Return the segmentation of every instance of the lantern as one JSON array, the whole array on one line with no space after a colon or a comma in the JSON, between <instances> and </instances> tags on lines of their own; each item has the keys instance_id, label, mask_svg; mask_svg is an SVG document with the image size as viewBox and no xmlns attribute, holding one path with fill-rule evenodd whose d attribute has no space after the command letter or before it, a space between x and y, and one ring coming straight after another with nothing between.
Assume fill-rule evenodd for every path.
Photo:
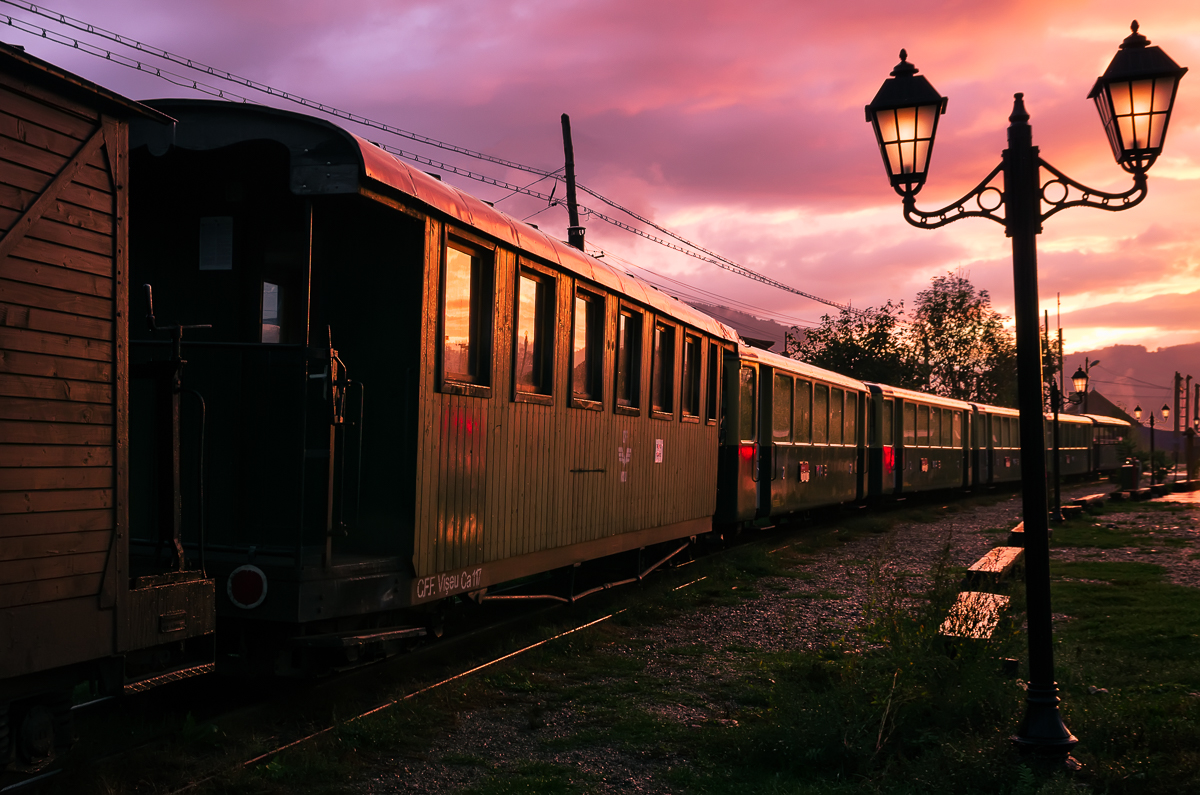
<instances>
[{"instance_id":1,"label":"lantern","mask_svg":"<svg viewBox=\"0 0 1200 795\"><path fill-rule=\"evenodd\" d=\"M1097 81L1087 97L1095 101L1116 160L1127 172L1138 173L1148 170L1162 150L1179 81L1188 69L1177 64L1157 46L1150 46L1147 38L1138 33L1138 22L1131 24L1132 34L1125 39L1103 75Z\"/></svg>"},{"instance_id":2,"label":"lantern","mask_svg":"<svg viewBox=\"0 0 1200 795\"><path fill-rule=\"evenodd\" d=\"M906 51L900 50L901 62L892 70L890 79L885 80L872 102L865 107L866 118L873 126L886 170L893 188L903 196L913 196L919 191L926 178L939 116L945 112L948 99L938 94L925 77L916 75L918 69L908 62Z\"/></svg>"},{"instance_id":3,"label":"lantern","mask_svg":"<svg viewBox=\"0 0 1200 795\"><path fill-rule=\"evenodd\" d=\"M1078 394L1086 393L1088 386L1088 375L1081 367L1073 374L1072 379L1075 392Z\"/></svg>"}]
</instances>

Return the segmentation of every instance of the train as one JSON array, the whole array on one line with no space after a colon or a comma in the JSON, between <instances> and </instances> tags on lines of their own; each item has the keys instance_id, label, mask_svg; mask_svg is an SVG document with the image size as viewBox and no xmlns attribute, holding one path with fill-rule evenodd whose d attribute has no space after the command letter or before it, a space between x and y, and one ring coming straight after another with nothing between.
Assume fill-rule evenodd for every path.
<instances>
[{"instance_id":1,"label":"train","mask_svg":"<svg viewBox=\"0 0 1200 795\"><path fill-rule=\"evenodd\" d=\"M202 100L130 100L10 46L0 47L0 371L0 763L36 766L70 743L71 698L83 682L94 695L129 693L212 672L309 676L386 657L439 630L449 603L539 597L571 601L611 584L641 579L701 538L826 506L1020 481L1017 412L856 380L745 344L730 326L422 171L327 120L262 106ZM1120 420L1064 417L1063 472L1085 474L1115 469ZM621 580L545 593L514 590L512 584L619 555L635 555L637 569Z\"/></svg>"}]
</instances>

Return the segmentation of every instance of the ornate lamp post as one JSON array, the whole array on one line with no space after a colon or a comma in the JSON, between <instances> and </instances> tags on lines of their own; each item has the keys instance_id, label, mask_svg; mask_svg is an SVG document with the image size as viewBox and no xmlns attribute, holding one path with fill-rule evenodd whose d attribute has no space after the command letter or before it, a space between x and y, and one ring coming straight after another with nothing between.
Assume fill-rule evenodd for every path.
<instances>
[{"instance_id":1,"label":"ornate lamp post","mask_svg":"<svg viewBox=\"0 0 1200 795\"><path fill-rule=\"evenodd\" d=\"M1155 476L1154 457L1155 447L1154 440L1155 416L1152 411L1149 416L1150 436L1150 482L1151 486L1155 485ZM1161 410L1162 417L1165 422L1169 418L1170 410L1168 405L1164 404ZM1142 413L1141 405L1137 405L1134 410L1134 416L1136 420L1140 421Z\"/></svg>"},{"instance_id":2,"label":"ornate lamp post","mask_svg":"<svg viewBox=\"0 0 1200 795\"><path fill-rule=\"evenodd\" d=\"M1055 521L1060 523L1064 521L1061 509L1060 472L1059 414L1062 408L1062 395L1056 381L1052 376L1049 381L1050 399L1053 416L1052 435L1054 491L1054 515ZM1087 373L1079 368L1072 377L1074 393L1066 398L1069 403L1075 405L1082 403L1086 398L1088 379Z\"/></svg>"},{"instance_id":3,"label":"ornate lamp post","mask_svg":"<svg viewBox=\"0 0 1200 795\"><path fill-rule=\"evenodd\" d=\"M1200 415L1193 418L1192 425L1187 428L1186 435L1186 444L1187 480L1195 480L1197 476L1197 466L1195 444L1196 431L1200 429Z\"/></svg>"},{"instance_id":4,"label":"ornate lamp post","mask_svg":"<svg viewBox=\"0 0 1200 795\"><path fill-rule=\"evenodd\" d=\"M1086 206L1115 211L1131 208L1146 196L1146 172L1161 152L1179 80L1186 71L1137 32L1137 22L1088 96L1094 99L1117 162L1134 177L1132 189L1115 195L1085 187L1041 159L1033 141L1022 94L1016 94L1008 132L1008 145L998 165L965 197L937 211L926 212L916 209L915 196L925 182L939 117L945 112L946 102L901 52L901 60L866 109L866 118L873 126L890 182L902 199L904 218L914 226L931 229L968 217L986 218L1001 224L1012 239L1026 557L1026 582L1030 678L1026 714L1014 739L1022 748L1066 757L1077 741L1061 720L1057 685L1054 679L1049 575L1048 522L1042 404L1042 370L1039 334L1036 239L1046 219L1065 208ZM1002 176L1001 188L990 184ZM1050 177L1042 184L1041 170Z\"/></svg>"},{"instance_id":5,"label":"ornate lamp post","mask_svg":"<svg viewBox=\"0 0 1200 795\"><path fill-rule=\"evenodd\" d=\"M1083 365L1077 371L1072 380L1078 385L1077 377L1082 373L1084 377L1085 386L1090 372L1090 368L1099 364L1101 360L1095 360L1089 361L1086 357ZM1084 395L1082 413L1088 414L1088 394L1085 390Z\"/></svg>"}]
</instances>

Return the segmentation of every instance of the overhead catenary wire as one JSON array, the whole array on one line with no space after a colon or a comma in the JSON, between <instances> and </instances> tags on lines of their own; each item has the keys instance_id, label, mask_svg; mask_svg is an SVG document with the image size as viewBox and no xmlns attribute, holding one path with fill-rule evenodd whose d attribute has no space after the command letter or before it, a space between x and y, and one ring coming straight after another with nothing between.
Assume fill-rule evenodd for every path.
<instances>
[{"instance_id":1,"label":"overhead catenary wire","mask_svg":"<svg viewBox=\"0 0 1200 795\"><path fill-rule=\"evenodd\" d=\"M635 278L640 278L654 285L660 289L664 289L663 285L654 283L656 279L676 285L672 290L679 288L690 292L697 301L717 302L713 305L730 308L739 307L759 318L776 322L782 321L794 327L818 327L818 322L764 309L756 305L732 299L727 296L712 292L673 278L642 265L626 259L588 240L589 253L596 252L601 256L617 262L626 269L632 268L650 274L653 278L635 275Z\"/></svg>"},{"instance_id":2,"label":"overhead catenary wire","mask_svg":"<svg viewBox=\"0 0 1200 795\"><path fill-rule=\"evenodd\" d=\"M70 28L267 95L358 124L473 158L536 174L543 178L556 176L558 170L550 171L484 153L419 134L255 81L122 35L99 26L22 0L0 0L4 3ZM752 270L697 244L627 208L580 183L579 189L676 241L679 245L598 212L581 206L580 211L636 235L750 279L842 310L856 312L851 306L803 291ZM142 62L58 33L8 15L0 15L0 20L27 33L165 80L170 83L231 101L251 103L247 97ZM432 167L509 190L511 195L519 193L545 199L546 195L465 169L386 146L381 147L398 155Z\"/></svg>"}]
</instances>

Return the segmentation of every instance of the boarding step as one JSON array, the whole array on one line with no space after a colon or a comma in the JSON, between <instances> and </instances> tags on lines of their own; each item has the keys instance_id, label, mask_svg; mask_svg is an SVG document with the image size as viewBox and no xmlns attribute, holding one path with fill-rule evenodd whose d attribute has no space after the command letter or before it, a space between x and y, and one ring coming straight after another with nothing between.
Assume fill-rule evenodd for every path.
<instances>
[{"instance_id":1,"label":"boarding step","mask_svg":"<svg viewBox=\"0 0 1200 795\"><path fill-rule=\"evenodd\" d=\"M999 624L1002 613L1008 607L1010 596L981 592L967 591L959 594L947 617L939 629L939 634L949 637L979 640L986 640L991 638Z\"/></svg>"},{"instance_id":2,"label":"boarding step","mask_svg":"<svg viewBox=\"0 0 1200 795\"><path fill-rule=\"evenodd\" d=\"M1009 546L1001 546L992 549L969 568L965 578L965 587L975 589L997 589L1011 576L1022 576L1024 551L1023 547Z\"/></svg>"},{"instance_id":3,"label":"boarding step","mask_svg":"<svg viewBox=\"0 0 1200 795\"><path fill-rule=\"evenodd\" d=\"M429 633L425 627L405 626L407 627L395 627L359 632L333 633L298 637L291 640L291 646L298 647L347 648L375 643L382 643L424 637Z\"/></svg>"},{"instance_id":4,"label":"boarding step","mask_svg":"<svg viewBox=\"0 0 1200 795\"><path fill-rule=\"evenodd\" d=\"M161 685L173 683L196 676L209 674L214 671L215 664L210 662L188 666L142 678L125 682L123 686L123 693L128 695L145 691Z\"/></svg>"}]
</instances>

